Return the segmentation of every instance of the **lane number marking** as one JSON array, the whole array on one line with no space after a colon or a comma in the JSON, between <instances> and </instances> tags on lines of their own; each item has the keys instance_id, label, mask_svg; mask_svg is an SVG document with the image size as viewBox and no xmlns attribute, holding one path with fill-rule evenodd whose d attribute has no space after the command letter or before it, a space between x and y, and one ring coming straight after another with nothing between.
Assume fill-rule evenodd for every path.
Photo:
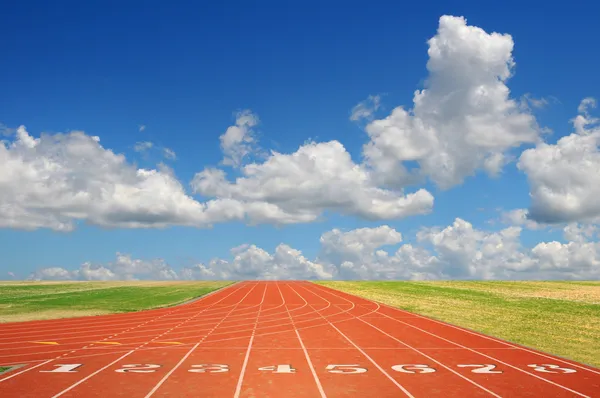
<instances>
[{"instance_id":1,"label":"lane number marking","mask_svg":"<svg viewBox=\"0 0 600 398\"><path fill-rule=\"evenodd\" d=\"M197 365L191 365L192 369L189 369L188 372L197 373L219 373L228 372L230 367L226 364L199 364Z\"/></svg>"},{"instance_id":2,"label":"lane number marking","mask_svg":"<svg viewBox=\"0 0 600 398\"><path fill-rule=\"evenodd\" d=\"M427 365L421 364L402 364L400 365L396 365L392 366L392 369L399 372L414 374L415 373L431 373L436 372L436 369L432 368Z\"/></svg>"},{"instance_id":3,"label":"lane number marking","mask_svg":"<svg viewBox=\"0 0 600 398\"><path fill-rule=\"evenodd\" d=\"M363 373L367 372L367 369L361 367L357 364L331 364L326 366L326 370L330 373L339 374L354 374Z\"/></svg>"},{"instance_id":4,"label":"lane number marking","mask_svg":"<svg viewBox=\"0 0 600 398\"><path fill-rule=\"evenodd\" d=\"M574 373L577 371L576 370L568 368L564 368L557 365L551 364L544 364L540 365L534 364L529 364L528 367L532 367L534 371L545 373ZM548 370L548 369L552 369L553 370Z\"/></svg>"},{"instance_id":5,"label":"lane number marking","mask_svg":"<svg viewBox=\"0 0 600 398\"><path fill-rule=\"evenodd\" d=\"M54 364L53 366L57 367L56 369L43 371L45 370L40 370L40 372L45 373L77 373L76 369L82 366L82 364Z\"/></svg>"},{"instance_id":6,"label":"lane number marking","mask_svg":"<svg viewBox=\"0 0 600 398\"><path fill-rule=\"evenodd\" d=\"M273 373L295 373L296 369L292 368L290 364L286 364L284 365L270 366L258 368L258 370L263 371L270 371Z\"/></svg>"},{"instance_id":7,"label":"lane number marking","mask_svg":"<svg viewBox=\"0 0 600 398\"><path fill-rule=\"evenodd\" d=\"M149 373L156 372L156 370L162 366L158 364L124 364L121 369L116 369L115 372L124 373Z\"/></svg>"},{"instance_id":8,"label":"lane number marking","mask_svg":"<svg viewBox=\"0 0 600 398\"><path fill-rule=\"evenodd\" d=\"M496 365L490 364L459 364L455 366L462 368L473 367L477 368L470 371L473 373L496 374L500 374L504 372L498 370L494 370L496 367Z\"/></svg>"}]
</instances>

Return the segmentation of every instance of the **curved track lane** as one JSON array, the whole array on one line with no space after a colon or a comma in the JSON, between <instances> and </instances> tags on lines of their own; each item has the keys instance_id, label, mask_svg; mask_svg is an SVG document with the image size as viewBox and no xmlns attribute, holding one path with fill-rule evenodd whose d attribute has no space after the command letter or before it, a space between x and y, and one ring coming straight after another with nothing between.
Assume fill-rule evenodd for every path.
<instances>
[{"instance_id":1,"label":"curved track lane","mask_svg":"<svg viewBox=\"0 0 600 398\"><path fill-rule=\"evenodd\" d=\"M0 375L0 397L168 397L379 397L600 397L600 370L425 317L307 282L249 282L235 284L195 301L172 308L106 316L3 324L0 339L0 365L14 368Z\"/></svg>"}]
</instances>

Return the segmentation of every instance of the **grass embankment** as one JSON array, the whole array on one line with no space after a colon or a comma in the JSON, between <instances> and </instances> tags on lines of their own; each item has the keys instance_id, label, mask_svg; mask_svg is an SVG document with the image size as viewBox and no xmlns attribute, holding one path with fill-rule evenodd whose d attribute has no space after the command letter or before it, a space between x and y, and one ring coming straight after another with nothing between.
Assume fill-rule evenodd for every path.
<instances>
[{"instance_id":1,"label":"grass embankment","mask_svg":"<svg viewBox=\"0 0 600 398\"><path fill-rule=\"evenodd\" d=\"M595 366L600 368L600 282L499 282L459 281L425 282L333 282L318 282L330 287L474 330L519 344Z\"/></svg>"},{"instance_id":2,"label":"grass embankment","mask_svg":"<svg viewBox=\"0 0 600 398\"><path fill-rule=\"evenodd\" d=\"M12 322L32 320L61 318L126 312L170 306L199 297L231 283L226 281L194 282L135 282L0 282L0 322Z\"/></svg>"}]
</instances>

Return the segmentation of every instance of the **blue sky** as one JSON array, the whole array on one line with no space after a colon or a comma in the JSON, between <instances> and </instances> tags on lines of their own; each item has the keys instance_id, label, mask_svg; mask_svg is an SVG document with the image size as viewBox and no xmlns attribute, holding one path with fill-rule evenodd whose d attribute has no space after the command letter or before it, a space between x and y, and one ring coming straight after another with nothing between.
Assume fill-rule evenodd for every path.
<instances>
[{"instance_id":1,"label":"blue sky","mask_svg":"<svg viewBox=\"0 0 600 398\"><path fill-rule=\"evenodd\" d=\"M528 112L540 127L552 129L553 134L539 134L550 145L574 131L571 123L583 98L599 96L597 40L600 32L596 19L600 7L590 1L583 8L569 2L569 9L516 2L490 7L479 2L406 4L388 1L366 3L350 2L216 2L54 2L26 1L0 5L0 20L4 33L0 45L0 88L0 122L12 133L23 124L32 137L81 130L88 136L99 136L102 148L124 155L127 163L135 168L156 169L161 161L171 168L186 193L198 201L210 199L189 187L194 175L208 167L222 168L231 179L241 176L243 170L219 165L224 156L218 139L235 123L237 111L248 110L260 120L252 129L259 150L248 157L246 163L263 163L271 150L290 155L310 139L321 143L339 140L356 165L364 163L363 146L370 141L365 127L372 121L386 118L395 107L413 108L413 92L427 87L428 42L437 33L441 15L464 16L468 26L510 35L514 43L512 77L506 80L511 100L522 101L524 95L546 102L542 107L530 106ZM473 228L493 234L512 225L500 221L503 211L531 208L531 183L516 164L522 151L537 144L523 139L505 152L514 156L494 179L478 168L462 182L444 190L430 178L403 187L408 194L424 187L436 200L429 214L371 219L329 207L314 220L283 225L237 221L217 222L210 228L170 224L164 228L115 226L107 228L90 221L89 216L76 217L74 230L62 233L44 225L23 229L18 219L0 229L3 254L0 264L0 277L25 278L37 270L58 266L70 272L87 261L116 273L115 253L124 253L143 262L162 261L177 271L222 257L235 269L230 249L247 243L272 254L281 243L300 251L312 263L322 264L327 274L341 276L340 265L330 262L318 238L335 228L345 232L385 225L403 234L403 242L414 243L419 229L451 226L457 217L472 224ZM523 224L519 240L523 254L541 242L561 241L566 225L595 226L596 208L583 208L551 225L541 224L532 229ZM381 105L368 120L350 121L352 109L371 95L379 95ZM421 241L442 264L453 260L433 237ZM248 265L243 258L238 266L263 269L250 276L288 276L272 271L273 264ZM596 258L588 258L587 273L571 273L565 277L596 276ZM6 187L1 201L18 204L21 197ZM433 266L418 277L452 277ZM377 245L353 263L371 264ZM504 277L501 272L456 275L466 277ZM152 142L153 147L142 153L134 149L138 142ZM0 171L8 179L15 175L6 164ZM525 266L529 277L547 276ZM165 158L163 148L173 150L177 159ZM595 182L581 188L593 196ZM393 249L383 247L392 255L399 242L391 239ZM399 260L390 269L408 267ZM17 138L6 133L6 146Z\"/></svg>"}]
</instances>

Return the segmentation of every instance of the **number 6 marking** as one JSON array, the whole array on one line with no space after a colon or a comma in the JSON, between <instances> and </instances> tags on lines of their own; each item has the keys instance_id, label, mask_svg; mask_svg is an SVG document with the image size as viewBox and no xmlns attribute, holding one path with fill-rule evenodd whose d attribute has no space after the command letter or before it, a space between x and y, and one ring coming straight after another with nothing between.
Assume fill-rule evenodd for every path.
<instances>
[{"instance_id":1,"label":"number 6 marking","mask_svg":"<svg viewBox=\"0 0 600 398\"><path fill-rule=\"evenodd\" d=\"M475 373L496 374L504 373L502 371L494 370L492 370L496 368L496 365L488 364L458 364L457 366L462 368L471 367L477 367L477 369L473 369L472 372Z\"/></svg>"},{"instance_id":2,"label":"number 6 marking","mask_svg":"<svg viewBox=\"0 0 600 398\"><path fill-rule=\"evenodd\" d=\"M568 368L563 368L557 365L549 364L544 364L540 365L534 364L530 364L526 365L535 369L532 370L545 373L574 373L577 371L576 370ZM557 371L555 371L547 370L547 368L548 368L552 369Z\"/></svg>"},{"instance_id":3,"label":"number 6 marking","mask_svg":"<svg viewBox=\"0 0 600 398\"><path fill-rule=\"evenodd\" d=\"M433 368L431 368L427 365L419 364L403 364L401 365L396 365L392 366L392 369L399 372L414 374L415 373L432 373L437 371Z\"/></svg>"},{"instance_id":4,"label":"number 6 marking","mask_svg":"<svg viewBox=\"0 0 600 398\"><path fill-rule=\"evenodd\" d=\"M326 370L330 373L341 374L354 374L363 373L367 372L367 369L359 367L357 364L343 365L345 364L331 364L326 366Z\"/></svg>"}]
</instances>

